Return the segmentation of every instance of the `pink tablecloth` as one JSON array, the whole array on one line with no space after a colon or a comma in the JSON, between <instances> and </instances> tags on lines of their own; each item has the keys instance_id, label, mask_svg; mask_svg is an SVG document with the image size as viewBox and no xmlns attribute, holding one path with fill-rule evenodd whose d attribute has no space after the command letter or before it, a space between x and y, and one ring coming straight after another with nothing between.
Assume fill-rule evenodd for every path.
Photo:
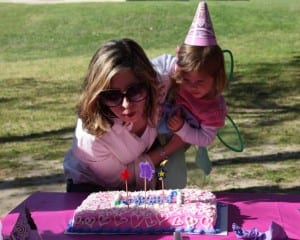
<instances>
[{"instance_id":1,"label":"pink tablecloth","mask_svg":"<svg viewBox=\"0 0 300 240\"><path fill-rule=\"evenodd\" d=\"M250 229L256 227L261 231L266 231L273 220L283 227L287 233L290 239L300 239L300 195L251 194L243 193L216 193L218 200L228 204L229 208L228 217L228 236L202 235L184 235L183 239L190 240L199 239L203 240L208 239L237 239L231 229L233 221L246 229ZM2 221L4 234L8 235L11 231L15 223L21 208L25 205L31 210L32 216L36 224L41 235L44 240L61 240L76 239L80 240L89 239L97 240L114 239L129 239L127 240L141 239L141 235L109 235L111 236L101 235L84 236L74 235L65 235L64 231L70 218L71 218L74 210L86 196L86 194L68 193L38 192L33 194L8 214ZM143 235L142 239L148 240L164 239L162 240L172 239L172 235Z\"/></svg>"}]
</instances>

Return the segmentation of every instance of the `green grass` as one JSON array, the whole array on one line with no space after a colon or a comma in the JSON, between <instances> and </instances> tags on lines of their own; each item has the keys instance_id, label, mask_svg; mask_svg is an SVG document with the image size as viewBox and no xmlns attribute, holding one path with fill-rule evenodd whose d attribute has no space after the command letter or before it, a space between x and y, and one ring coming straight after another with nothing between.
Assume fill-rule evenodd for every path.
<instances>
[{"instance_id":1,"label":"green grass","mask_svg":"<svg viewBox=\"0 0 300 240\"><path fill-rule=\"evenodd\" d=\"M137 2L133 1L118 3L83 3L48 5L29 5L0 3L0 146L0 182L5 180L7 176L26 177L30 171L37 170L41 174L55 174L61 170L47 168L49 162L61 164L65 152L71 144L75 119L75 106L79 93L80 86L90 58L101 43L112 38L129 37L138 41L150 57L165 53L173 53L176 46L182 42L187 32L197 7L198 1L145 1ZM299 128L300 50L299 32L300 18L299 14L300 4L298 0L254 0L250 1L208 1L211 16L219 44L224 48L231 49L235 59L234 79L226 91L226 96L229 106L229 113L238 124L245 142L245 151L237 154L226 149L217 141L210 147L209 152L214 164L214 172L203 180L194 167L192 159L193 152L189 150L189 183L202 184L205 180L205 185L214 189L229 189L239 185L230 184L231 181L248 181L253 178L275 191L292 185L294 190L299 178ZM269 168L262 164L276 165L278 169ZM223 180L217 181L221 175Z\"/></svg>"}]
</instances>

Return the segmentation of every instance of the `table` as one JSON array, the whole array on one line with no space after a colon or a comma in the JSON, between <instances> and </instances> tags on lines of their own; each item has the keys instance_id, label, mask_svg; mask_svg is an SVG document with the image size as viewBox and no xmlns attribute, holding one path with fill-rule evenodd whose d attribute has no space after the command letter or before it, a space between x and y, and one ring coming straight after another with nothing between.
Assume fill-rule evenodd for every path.
<instances>
[{"instance_id":1,"label":"table","mask_svg":"<svg viewBox=\"0 0 300 240\"><path fill-rule=\"evenodd\" d=\"M207 240L237 239L231 229L233 221L245 229L249 229L256 227L261 231L267 231L273 220L284 228L290 239L300 239L300 195L259 194L247 193L235 193L217 192L216 194L218 201L228 204L228 236L204 235L193 235L183 234L183 240L197 240L195 239ZM158 239L169 240L173 239L172 235L143 235L142 239L140 235L91 235L87 236L79 235L65 235L64 231L70 218L71 218L75 209L87 195L83 193L42 192L36 192L30 196L1 220L3 225L3 234L8 235L11 231L22 207L27 206L30 210L33 218L43 239L46 240L67 240L72 239L79 240L83 240L128 239L132 240L137 239L150 240L156 240Z\"/></svg>"}]
</instances>

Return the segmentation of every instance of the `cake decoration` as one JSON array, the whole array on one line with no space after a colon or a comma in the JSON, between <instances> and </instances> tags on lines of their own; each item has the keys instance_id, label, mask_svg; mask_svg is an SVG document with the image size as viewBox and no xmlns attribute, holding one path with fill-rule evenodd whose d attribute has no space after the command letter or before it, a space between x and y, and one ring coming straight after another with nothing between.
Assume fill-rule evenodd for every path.
<instances>
[{"instance_id":1,"label":"cake decoration","mask_svg":"<svg viewBox=\"0 0 300 240\"><path fill-rule=\"evenodd\" d=\"M121 175L122 180L125 181L127 187L127 181L130 176L130 173L128 169L126 168L122 170Z\"/></svg>"},{"instance_id":2,"label":"cake decoration","mask_svg":"<svg viewBox=\"0 0 300 240\"><path fill-rule=\"evenodd\" d=\"M162 181L163 182L163 179L166 178L166 174L167 170L166 170L165 166L168 161L169 160L163 160L160 164L160 166L158 170L157 175L158 180ZM163 185L163 183L161 184Z\"/></svg>"},{"instance_id":3,"label":"cake decoration","mask_svg":"<svg viewBox=\"0 0 300 240\"><path fill-rule=\"evenodd\" d=\"M139 164L140 170L140 177L145 179L146 180L151 181L154 173L155 172L152 167L152 165L148 162L142 162Z\"/></svg>"},{"instance_id":4,"label":"cake decoration","mask_svg":"<svg viewBox=\"0 0 300 240\"><path fill-rule=\"evenodd\" d=\"M153 176L153 175L155 172L152 167L152 165L148 162L142 162L139 164L140 170L140 177L143 178L144 178L144 185L145 197L146 199L147 185L147 180L150 181L152 180ZM145 209L146 207L146 202L145 204Z\"/></svg>"},{"instance_id":5,"label":"cake decoration","mask_svg":"<svg viewBox=\"0 0 300 240\"><path fill-rule=\"evenodd\" d=\"M130 176L130 173L128 169L126 168L122 170L121 173L121 177L122 179L125 183L125 185L127 197L128 199L128 180Z\"/></svg>"},{"instance_id":6,"label":"cake decoration","mask_svg":"<svg viewBox=\"0 0 300 240\"><path fill-rule=\"evenodd\" d=\"M167 170L166 170L165 166L168 161L167 159L165 160L163 160L160 164L160 166L157 173L157 177L160 182L161 180L162 193L164 196L164 178L166 178L166 174Z\"/></svg>"}]
</instances>

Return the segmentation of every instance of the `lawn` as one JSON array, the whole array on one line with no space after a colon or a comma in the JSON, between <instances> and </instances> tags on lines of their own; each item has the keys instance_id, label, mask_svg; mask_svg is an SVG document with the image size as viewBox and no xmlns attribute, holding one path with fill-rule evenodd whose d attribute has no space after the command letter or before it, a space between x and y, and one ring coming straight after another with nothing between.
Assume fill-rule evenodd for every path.
<instances>
[{"instance_id":1,"label":"lawn","mask_svg":"<svg viewBox=\"0 0 300 240\"><path fill-rule=\"evenodd\" d=\"M132 1L117 3L82 3L47 5L33 5L0 3L0 144L0 189L10 183L12 187L39 185L39 181L33 182L29 180L56 177L62 182L62 163L64 154L71 145L75 121L75 105L78 98L81 83L91 56L102 42L112 38L129 37L140 43L150 58L163 53L173 53L176 46L182 42L189 27L197 7L198 1L168 1L164 2L144 1ZM211 16L219 44L225 49L230 49L234 54L235 63L234 78L226 90L225 94L229 107L229 112L238 125L243 136L245 149L242 153L237 153L225 148L217 139L209 149L209 154L215 168L209 177L204 177L195 167L193 160L193 149L188 150L189 183L214 190L241 191L286 192L299 193L300 151L299 137L300 133L300 101L299 97L300 81L300 31L300 0L252 0L250 1L208 1Z\"/></svg>"}]
</instances>

